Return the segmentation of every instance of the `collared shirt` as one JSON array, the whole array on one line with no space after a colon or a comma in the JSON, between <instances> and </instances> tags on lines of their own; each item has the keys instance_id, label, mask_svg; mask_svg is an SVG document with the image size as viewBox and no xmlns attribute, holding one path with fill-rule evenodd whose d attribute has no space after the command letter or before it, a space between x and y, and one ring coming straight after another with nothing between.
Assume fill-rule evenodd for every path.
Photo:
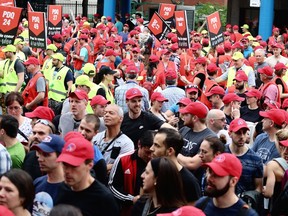
<instances>
[{"instance_id":1,"label":"collared shirt","mask_svg":"<svg viewBox=\"0 0 288 216\"><path fill-rule=\"evenodd\" d=\"M1 143L0 146L0 162L1 160L0 167L0 174L2 174L10 170L12 165L12 163L11 158L9 153L6 149Z\"/></svg>"}]
</instances>

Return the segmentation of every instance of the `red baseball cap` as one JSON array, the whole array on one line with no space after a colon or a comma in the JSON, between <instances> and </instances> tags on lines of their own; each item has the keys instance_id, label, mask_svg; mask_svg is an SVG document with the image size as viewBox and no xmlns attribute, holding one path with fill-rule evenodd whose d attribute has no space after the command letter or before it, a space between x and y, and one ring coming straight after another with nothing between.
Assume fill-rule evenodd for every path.
<instances>
[{"instance_id":1,"label":"red baseball cap","mask_svg":"<svg viewBox=\"0 0 288 216\"><path fill-rule=\"evenodd\" d=\"M193 44L191 49L193 50L197 50L202 49L202 45L199 43L195 43Z\"/></svg>"},{"instance_id":2,"label":"red baseball cap","mask_svg":"<svg viewBox=\"0 0 288 216\"><path fill-rule=\"evenodd\" d=\"M288 67L286 67L283 63L280 62L278 63L274 66L275 71L276 70L287 69Z\"/></svg>"},{"instance_id":3,"label":"red baseball cap","mask_svg":"<svg viewBox=\"0 0 288 216\"><path fill-rule=\"evenodd\" d=\"M224 44L224 49L226 52L231 50L232 48L231 42L227 41L225 41Z\"/></svg>"},{"instance_id":4,"label":"red baseball cap","mask_svg":"<svg viewBox=\"0 0 288 216\"><path fill-rule=\"evenodd\" d=\"M117 52L116 54L113 49L108 49L107 51L106 49L105 55L106 57L113 56L117 56Z\"/></svg>"},{"instance_id":5,"label":"red baseball cap","mask_svg":"<svg viewBox=\"0 0 288 216\"><path fill-rule=\"evenodd\" d=\"M135 30L133 30L129 33L132 38L133 36L139 34L139 32Z\"/></svg>"},{"instance_id":6,"label":"red baseball cap","mask_svg":"<svg viewBox=\"0 0 288 216\"><path fill-rule=\"evenodd\" d=\"M235 155L228 153L223 153L218 155L211 161L213 162L203 164L203 166L209 167L215 174L222 177L226 176L230 176L237 177L238 179L241 177L242 171L242 165L240 161Z\"/></svg>"},{"instance_id":7,"label":"red baseball cap","mask_svg":"<svg viewBox=\"0 0 288 216\"><path fill-rule=\"evenodd\" d=\"M87 93L83 90L76 89L75 91L70 93L69 96L70 97L76 97L80 100L85 99L87 102L89 98L88 97Z\"/></svg>"},{"instance_id":8,"label":"red baseball cap","mask_svg":"<svg viewBox=\"0 0 288 216\"><path fill-rule=\"evenodd\" d=\"M94 159L94 152L93 145L87 140L83 137L76 136L74 137L72 136L71 138L67 140L63 148L61 153L57 159L57 162L64 162L69 164L73 166L80 166L85 160L90 159Z\"/></svg>"},{"instance_id":9,"label":"red baseball cap","mask_svg":"<svg viewBox=\"0 0 288 216\"><path fill-rule=\"evenodd\" d=\"M144 19L142 18L138 18L137 21L141 23L145 22L144 21Z\"/></svg>"},{"instance_id":10,"label":"red baseball cap","mask_svg":"<svg viewBox=\"0 0 288 216\"><path fill-rule=\"evenodd\" d=\"M226 26L224 27L228 28L232 28L232 25L230 24L226 24Z\"/></svg>"},{"instance_id":11,"label":"red baseball cap","mask_svg":"<svg viewBox=\"0 0 288 216\"><path fill-rule=\"evenodd\" d=\"M52 36L52 39L58 40L62 40L62 35L60 34L56 34Z\"/></svg>"},{"instance_id":12,"label":"red baseball cap","mask_svg":"<svg viewBox=\"0 0 288 216\"><path fill-rule=\"evenodd\" d=\"M111 16L107 16L106 20L107 18L107 21L112 21L112 20Z\"/></svg>"},{"instance_id":13,"label":"red baseball cap","mask_svg":"<svg viewBox=\"0 0 288 216\"><path fill-rule=\"evenodd\" d=\"M166 80L173 80L177 79L177 75L176 71L170 68L168 68L167 73L166 71L165 76Z\"/></svg>"},{"instance_id":14,"label":"red baseball cap","mask_svg":"<svg viewBox=\"0 0 288 216\"><path fill-rule=\"evenodd\" d=\"M122 65L126 65L127 66L131 64L131 61L128 59L123 59L121 63Z\"/></svg>"},{"instance_id":15,"label":"red baseball cap","mask_svg":"<svg viewBox=\"0 0 288 216\"><path fill-rule=\"evenodd\" d=\"M106 47L111 47L113 50L115 48L115 44L111 41L109 41L106 43Z\"/></svg>"},{"instance_id":16,"label":"red baseball cap","mask_svg":"<svg viewBox=\"0 0 288 216\"><path fill-rule=\"evenodd\" d=\"M175 36L178 36L172 32L169 32L166 37L166 38L170 39Z\"/></svg>"},{"instance_id":17,"label":"red baseball cap","mask_svg":"<svg viewBox=\"0 0 288 216\"><path fill-rule=\"evenodd\" d=\"M240 97L235 93L230 93L226 94L223 98L223 102L224 104L228 104L233 101L237 101L241 102L245 100L244 98Z\"/></svg>"},{"instance_id":18,"label":"red baseball cap","mask_svg":"<svg viewBox=\"0 0 288 216\"><path fill-rule=\"evenodd\" d=\"M238 70L236 73L235 78L232 80L240 81L238 82L244 81L248 81L248 77L244 71L242 70Z\"/></svg>"},{"instance_id":19,"label":"red baseball cap","mask_svg":"<svg viewBox=\"0 0 288 216\"><path fill-rule=\"evenodd\" d=\"M168 102L168 99L163 96L160 92L153 92L151 96L151 101L155 101L164 102L162 101Z\"/></svg>"},{"instance_id":20,"label":"red baseball cap","mask_svg":"<svg viewBox=\"0 0 288 216\"><path fill-rule=\"evenodd\" d=\"M131 65L129 65L126 70L126 74L138 74L139 73L139 69L135 66Z\"/></svg>"},{"instance_id":21,"label":"red baseball cap","mask_svg":"<svg viewBox=\"0 0 288 216\"><path fill-rule=\"evenodd\" d=\"M238 42L237 42L233 44L231 48L234 49L238 48L239 49L243 49L244 47L242 43Z\"/></svg>"},{"instance_id":22,"label":"red baseball cap","mask_svg":"<svg viewBox=\"0 0 288 216\"><path fill-rule=\"evenodd\" d=\"M259 44L260 42L260 46L265 47L267 46L267 42L265 41L260 41Z\"/></svg>"},{"instance_id":23,"label":"red baseball cap","mask_svg":"<svg viewBox=\"0 0 288 216\"><path fill-rule=\"evenodd\" d=\"M208 74L209 72L213 72L218 71L219 67L215 66L217 65L213 63L209 63L211 64L208 64L207 69Z\"/></svg>"},{"instance_id":24,"label":"red baseball cap","mask_svg":"<svg viewBox=\"0 0 288 216\"><path fill-rule=\"evenodd\" d=\"M167 55L171 53L168 49L162 49L161 52L162 55Z\"/></svg>"},{"instance_id":25,"label":"red baseball cap","mask_svg":"<svg viewBox=\"0 0 288 216\"><path fill-rule=\"evenodd\" d=\"M126 93L126 99L130 100L131 99L132 99L136 97L143 97L143 95L141 91L137 88L133 88L129 89Z\"/></svg>"},{"instance_id":26,"label":"red baseball cap","mask_svg":"<svg viewBox=\"0 0 288 216\"><path fill-rule=\"evenodd\" d=\"M206 64L207 63L207 59L204 57L198 57L196 60L196 64Z\"/></svg>"},{"instance_id":27,"label":"red baseball cap","mask_svg":"<svg viewBox=\"0 0 288 216\"><path fill-rule=\"evenodd\" d=\"M179 37L175 36L171 38L171 42L173 43L177 43L178 42L178 38Z\"/></svg>"},{"instance_id":28,"label":"red baseball cap","mask_svg":"<svg viewBox=\"0 0 288 216\"><path fill-rule=\"evenodd\" d=\"M136 47L132 49L132 52L135 52L140 53L141 52L139 47Z\"/></svg>"},{"instance_id":29,"label":"red baseball cap","mask_svg":"<svg viewBox=\"0 0 288 216\"><path fill-rule=\"evenodd\" d=\"M102 30L106 30L106 26L103 24L98 24L100 25L96 26L97 29Z\"/></svg>"},{"instance_id":30,"label":"red baseball cap","mask_svg":"<svg viewBox=\"0 0 288 216\"><path fill-rule=\"evenodd\" d=\"M129 39L125 42L124 43L124 44L135 45L135 41L131 39Z\"/></svg>"},{"instance_id":31,"label":"red baseball cap","mask_svg":"<svg viewBox=\"0 0 288 216\"><path fill-rule=\"evenodd\" d=\"M200 216L205 216L205 214L199 209L193 206L183 206L174 211L170 213L157 214L157 216L191 216L195 215Z\"/></svg>"},{"instance_id":32,"label":"red baseball cap","mask_svg":"<svg viewBox=\"0 0 288 216\"><path fill-rule=\"evenodd\" d=\"M23 64L27 66L31 64L38 65L40 65L40 63L38 59L34 57L29 57L28 60L23 63Z\"/></svg>"},{"instance_id":33,"label":"red baseball cap","mask_svg":"<svg viewBox=\"0 0 288 216\"><path fill-rule=\"evenodd\" d=\"M203 47L204 45L207 46L209 45L209 39L205 38L204 39L203 37L202 42Z\"/></svg>"},{"instance_id":34,"label":"red baseball cap","mask_svg":"<svg viewBox=\"0 0 288 216\"><path fill-rule=\"evenodd\" d=\"M271 109L280 109L281 105L280 103L276 101L277 102L273 101L269 100L269 101L263 103L266 105Z\"/></svg>"},{"instance_id":35,"label":"red baseball cap","mask_svg":"<svg viewBox=\"0 0 288 216\"><path fill-rule=\"evenodd\" d=\"M262 40L262 36L261 35L257 35L256 38L256 40L259 40L257 41Z\"/></svg>"},{"instance_id":36,"label":"red baseball cap","mask_svg":"<svg viewBox=\"0 0 288 216\"><path fill-rule=\"evenodd\" d=\"M53 120L55 116L54 112L51 108L44 106L38 106L36 109L31 112L26 112L25 115L26 117L31 118L45 119L51 121L52 123L52 119Z\"/></svg>"},{"instance_id":37,"label":"red baseball cap","mask_svg":"<svg viewBox=\"0 0 288 216\"><path fill-rule=\"evenodd\" d=\"M230 36L230 33L226 31L222 34L225 36Z\"/></svg>"},{"instance_id":38,"label":"red baseball cap","mask_svg":"<svg viewBox=\"0 0 288 216\"><path fill-rule=\"evenodd\" d=\"M159 57L155 55L151 55L149 58L149 62L156 63L154 62L159 62L160 61Z\"/></svg>"},{"instance_id":39,"label":"red baseball cap","mask_svg":"<svg viewBox=\"0 0 288 216\"><path fill-rule=\"evenodd\" d=\"M179 49L179 47L177 43L174 43L171 47L172 52L173 51L177 51L175 50Z\"/></svg>"},{"instance_id":40,"label":"red baseball cap","mask_svg":"<svg viewBox=\"0 0 288 216\"><path fill-rule=\"evenodd\" d=\"M232 132L236 132L243 128L250 130L249 129L249 128L245 120L244 120L240 118L236 118L238 119L234 119L230 124L229 127L229 131Z\"/></svg>"},{"instance_id":41,"label":"red baseball cap","mask_svg":"<svg viewBox=\"0 0 288 216\"><path fill-rule=\"evenodd\" d=\"M199 89L197 85L190 84L190 85L185 86L185 89L188 94L192 92L199 92Z\"/></svg>"},{"instance_id":42,"label":"red baseball cap","mask_svg":"<svg viewBox=\"0 0 288 216\"><path fill-rule=\"evenodd\" d=\"M164 39L162 40L161 40L160 44L163 45L167 45L168 43L168 41Z\"/></svg>"},{"instance_id":43,"label":"red baseball cap","mask_svg":"<svg viewBox=\"0 0 288 216\"><path fill-rule=\"evenodd\" d=\"M97 95L93 97L90 103L91 106L97 105L101 105L103 106L111 103L111 102L107 100L101 95Z\"/></svg>"},{"instance_id":44,"label":"red baseball cap","mask_svg":"<svg viewBox=\"0 0 288 216\"><path fill-rule=\"evenodd\" d=\"M186 98L182 98L178 101L180 102L177 102L177 105L182 104L186 106L191 103L191 100L189 98L185 97Z\"/></svg>"},{"instance_id":45,"label":"red baseball cap","mask_svg":"<svg viewBox=\"0 0 288 216\"><path fill-rule=\"evenodd\" d=\"M255 98L260 99L262 95L262 94L259 90L255 89L254 90L253 88L249 90L244 94L248 97L257 97Z\"/></svg>"},{"instance_id":46,"label":"red baseball cap","mask_svg":"<svg viewBox=\"0 0 288 216\"><path fill-rule=\"evenodd\" d=\"M281 145L286 146L284 147L288 147L288 140L281 140L283 141L279 141Z\"/></svg>"},{"instance_id":47,"label":"red baseball cap","mask_svg":"<svg viewBox=\"0 0 288 216\"><path fill-rule=\"evenodd\" d=\"M286 119L284 114L283 116L283 113L279 112L279 109L272 109L265 111L261 111L259 112L260 116L265 117L263 118L267 118L273 121L276 125L281 126L282 126L284 122L285 124Z\"/></svg>"},{"instance_id":48,"label":"red baseball cap","mask_svg":"<svg viewBox=\"0 0 288 216\"><path fill-rule=\"evenodd\" d=\"M213 95L223 95L223 96L225 95L225 91L222 87L217 85L217 86L212 87L209 92L205 93L206 97L209 97Z\"/></svg>"},{"instance_id":49,"label":"red baseball cap","mask_svg":"<svg viewBox=\"0 0 288 216\"><path fill-rule=\"evenodd\" d=\"M272 77L273 75L273 69L269 66L265 66L265 67L258 69L258 71L260 74L264 74L268 76L268 77Z\"/></svg>"},{"instance_id":50,"label":"red baseball cap","mask_svg":"<svg viewBox=\"0 0 288 216\"><path fill-rule=\"evenodd\" d=\"M224 55L225 53L224 47L222 46L217 46L216 49L217 53L221 55Z\"/></svg>"},{"instance_id":51,"label":"red baseball cap","mask_svg":"<svg viewBox=\"0 0 288 216\"><path fill-rule=\"evenodd\" d=\"M82 34L77 38L80 39L88 40L88 35L84 34Z\"/></svg>"},{"instance_id":52,"label":"red baseball cap","mask_svg":"<svg viewBox=\"0 0 288 216\"><path fill-rule=\"evenodd\" d=\"M195 115L199 118L206 118L206 117L208 113L208 109L203 103L199 102L193 102L189 103L185 108L179 110L180 113L187 114L187 113L190 114Z\"/></svg>"},{"instance_id":53,"label":"red baseball cap","mask_svg":"<svg viewBox=\"0 0 288 216\"><path fill-rule=\"evenodd\" d=\"M278 48L283 49L284 48L283 45L282 45L278 43L274 43L272 46L272 48Z\"/></svg>"},{"instance_id":54,"label":"red baseball cap","mask_svg":"<svg viewBox=\"0 0 288 216\"><path fill-rule=\"evenodd\" d=\"M233 30L239 30L239 26L238 25L234 25L233 28Z\"/></svg>"},{"instance_id":55,"label":"red baseball cap","mask_svg":"<svg viewBox=\"0 0 288 216\"><path fill-rule=\"evenodd\" d=\"M85 34L89 34L89 30L86 28L85 28L81 30L81 33Z\"/></svg>"}]
</instances>

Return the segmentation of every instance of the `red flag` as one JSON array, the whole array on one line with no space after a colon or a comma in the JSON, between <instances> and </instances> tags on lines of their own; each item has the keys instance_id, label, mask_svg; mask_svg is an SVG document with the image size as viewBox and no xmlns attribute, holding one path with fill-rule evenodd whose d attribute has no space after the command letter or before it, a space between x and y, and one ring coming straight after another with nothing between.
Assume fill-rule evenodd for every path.
<instances>
[{"instance_id":1,"label":"red flag","mask_svg":"<svg viewBox=\"0 0 288 216\"><path fill-rule=\"evenodd\" d=\"M29 1L27 3L27 11L29 12L33 12L34 10L31 5Z\"/></svg>"}]
</instances>

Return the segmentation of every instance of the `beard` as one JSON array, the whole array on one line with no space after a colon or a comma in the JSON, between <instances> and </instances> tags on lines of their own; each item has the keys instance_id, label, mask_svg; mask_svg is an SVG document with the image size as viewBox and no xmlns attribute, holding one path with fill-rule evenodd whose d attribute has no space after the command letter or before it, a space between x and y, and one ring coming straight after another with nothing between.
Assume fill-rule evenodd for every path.
<instances>
[{"instance_id":1,"label":"beard","mask_svg":"<svg viewBox=\"0 0 288 216\"><path fill-rule=\"evenodd\" d=\"M240 85L235 85L235 88L240 91L244 89L244 84Z\"/></svg>"},{"instance_id":2,"label":"beard","mask_svg":"<svg viewBox=\"0 0 288 216\"><path fill-rule=\"evenodd\" d=\"M210 196L208 197L213 197L217 198L223 196L225 194L226 194L230 187L230 181L228 181L225 186L221 189L216 189L214 185L210 184L210 186L212 186L213 187L208 189L208 187L207 187L208 185L206 185L205 190L205 195ZM208 182L206 183L208 184Z\"/></svg>"}]
</instances>

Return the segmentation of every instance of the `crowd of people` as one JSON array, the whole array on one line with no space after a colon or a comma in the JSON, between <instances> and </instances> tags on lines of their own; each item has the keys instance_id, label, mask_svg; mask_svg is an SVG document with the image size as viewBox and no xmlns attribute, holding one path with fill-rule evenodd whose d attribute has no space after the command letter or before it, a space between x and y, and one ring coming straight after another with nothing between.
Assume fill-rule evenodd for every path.
<instances>
[{"instance_id":1,"label":"crowd of people","mask_svg":"<svg viewBox=\"0 0 288 216\"><path fill-rule=\"evenodd\" d=\"M127 13L123 24L119 15L115 15L115 22L109 17L95 15L92 21L78 15L73 21L68 14L64 14L62 32L48 39L46 49L36 49L29 47L29 23L24 17L20 24L14 43L0 48L0 102L2 115L0 125L0 213L4 215L29 216L63 215L88 216L103 215L108 216L127 215L183 215L287 215L288 143L288 92L286 71L288 63L288 35L275 26L266 42L260 35L253 37L245 23L240 34L238 25L225 25L224 42L214 47L210 47L209 34L203 27L190 33L191 47L186 49L179 48L176 30L172 30L162 41L158 41L143 24L145 20L137 13L135 23Z\"/></svg>"}]
</instances>

